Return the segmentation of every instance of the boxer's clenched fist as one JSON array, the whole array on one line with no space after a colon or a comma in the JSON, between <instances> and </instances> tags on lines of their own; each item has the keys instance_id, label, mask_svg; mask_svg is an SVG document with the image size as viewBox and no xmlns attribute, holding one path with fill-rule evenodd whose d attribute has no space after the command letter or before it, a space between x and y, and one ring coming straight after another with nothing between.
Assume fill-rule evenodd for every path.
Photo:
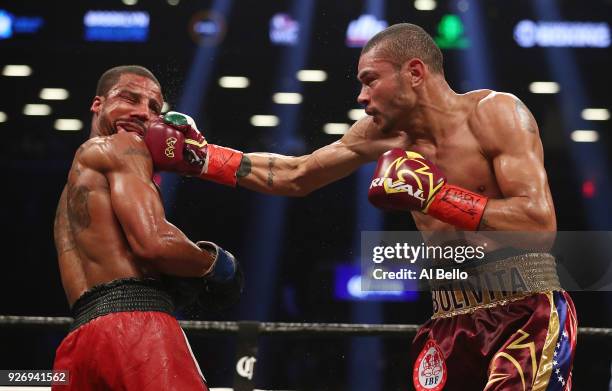
<instances>
[{"instance_id":1,"label":"boxer's clenched fist","mask_svg":"<svg viewBox=\"0 0 612 391\"><path fill-rule=\"evenodd\" d=\"M241 265L232 254L211 242L201 241L196 244L204 251L209 252L215 260L210 270L203 277L183 277L163 275L162 278L167 290L173 298L175 306L180 309L193 305L207 311L222 311L230 308L238 303L243 291L244 277Z\"/></svg>"},{"instance_id":2,"label":"boxer's clenched fist","mask_svg":"<svg viewBox=\"0 0 612 391\"><path fill-rule=\"evenodd\" d=\"M447 184L445 176L434 164L417 153L396 148L385 153L379 158L370 187L368 194L369 201L378 208L389 210L417 210L462 229L473 230L477 229L487 202L487 198L471 191Z\"/></svg>"},{"instance_id":3,"label":"boxer's clenched fist","mask_svg":"<svg viewBox=\"0 0 612 391\"><path fill-rule=\"evenodd\" d=\"M192 118L188 115L176 112L169 112L150 125L145 136L145 141L152 155L156 170L176 172L180 174L199 177L235 187L236 181L236 173L242 160L243 153L233 149L209 144L197 128Z\"/></svg>"}]
</instances>

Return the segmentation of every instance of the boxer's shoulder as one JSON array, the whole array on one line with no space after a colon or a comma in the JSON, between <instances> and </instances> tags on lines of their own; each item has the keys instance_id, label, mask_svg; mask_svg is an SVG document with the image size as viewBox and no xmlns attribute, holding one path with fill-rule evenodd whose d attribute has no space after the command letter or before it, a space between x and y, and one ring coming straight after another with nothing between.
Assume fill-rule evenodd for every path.
<instances>
[{"instance_id":1,"label":"boxer's shoulder","mask_svg":"<svg viewBox=\"0 0 612 391\"><path fill-rule=\"evenodd\" d=\"M518 99L513 94L491 90L477 90L467 94L470 99L468 104L471 106L470 119L474 121L489 121L493 119L504 111Z\"/></svg>"},{"instance_id":2,"label":"boxer's shoulder","mask_svg":"<svg viewBox=\"0 0 612 391\"><path fill-rule=\"evenodd\" d=\"M95 137L87 141L81 146L77 152L76 159L81 163L91 168L96 169L101 171L114 170L133 163L135 159L150 163L150 155L143 140L137 135L133 133L122 132L109 136L105 136Z\"/></svg>"},{"instance_id":3,"label":"boxer's shoulder","mask_svg":"<svg viewBox=\"0 0 612 391\"><path fill-rule=\"evenodd\" d=\"M480 142L483 149L497 149L506 143L509 139L516 140L517 134L522 127L536 127L535 122L525 105L513 94L488 90L481 90L482 92L476 96L473 110L469 116L468 120L469 126L474 136ZM527 122L522 119L527 117ZM532 121L534 123L524 123Z\"/></svg>"}]
</instances>

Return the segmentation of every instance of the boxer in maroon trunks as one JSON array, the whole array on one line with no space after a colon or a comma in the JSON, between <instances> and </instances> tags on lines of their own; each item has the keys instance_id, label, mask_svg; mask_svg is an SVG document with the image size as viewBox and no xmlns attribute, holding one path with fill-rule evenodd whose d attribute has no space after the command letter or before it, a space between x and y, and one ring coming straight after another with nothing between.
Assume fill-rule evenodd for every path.
<instances>
[{"instance_id":1,"label":"boxer in maroon trunks","mask_svg":"<svg viewBox=\"0 0 612 391\"><path fill-rule=\"evenodd\" d=\"M482 89L459 94L452 90L445 78L442 53L430 35L417 25L402 23L387 28L374 36L362 49L357 76L362 85L358 99L368 116L358 121L338 140L307 155L294 157L267 153L244 153L208 143L192 121L168 118L151 132L149 149L160 152L168 136L179 140L190 158L179 164L158 152L153 154L154 161L160 168L230 185L238 185L267 194L302 196L350 174L362 164L379 159L369 193L370 202L385 210L410 211L418 229L426 234L445 231L469 243L481 242L488 235L465 231L509 231L532 232L520 248L547 248L540 240L548 241L556 232L556 216L544 166L543 149L536 120L522 101L512 94ZM569 296L561 288L552 272L547 281L538 281L523 291L521 297L507 297L487 303L472 303L460 314L451 311L427 324L415 341L420 366L435 367L444 362L444 377L434 379L431 371L425 369L414 380L415 387L422 389L482 389L509 390L553 388L554 380L566 390L571 386L570 374L575 338L575 312ZM565 350L564 359L556 363L550 354L555 335ZM488 239L488 252L513 245ZM515 356L522 345L536 361ZM459 354L462 349L476 349L479 357ZM525 275L541 266L537 263L521 270ZM556 322L560 313L566 314L561 327ZM461 388L468 376L472 387ZM433 344L426 345L430 336Z\"/></svg>"},{"instance_id":2,"label":"boxer in maroon trunks","mask_svg":"<svg viewBox=\"0 0 612 391\"><path fill-rule=\"evenodd\" d=\"M485 274L495 290L486 287L476 290L469 289L470 285L456 281L449 285L433 287L432 294L434 313L432 318L420 328L413 342L411 353L413 368L412 378L416 390L571 390L571 366L575 349L577 321L573 304L568 294L560 289L555 270L554 258L549 254L528 253L506 258L475 269L465 269L474 278L482 278ZM513 278L519 279L526 289L513 292L499 290L498 270L515 270ZM544 275L535 278L525 272L530 266L544 269ZM511 286L511 281L502 273L504 286Z\"/></svg>"},{"instance_id":3,"label":"boxer in maroon trunks","mask_svg":"<svg viewBox=\"0 0 612 391\"><path fill-rule=\"evenodd\" d=\"M54 385L53 390L208 390L207 386L182 330L173 314L180 287L189 287L197 295L199 290L208 294L211 288L233 284L238 275L236 262L232 255L210 242L192 242L178 229L166 220L162 203L153 179L153 162L143 139L149 124L160 115L163 99L159 83L151 72L141 66L121 66L109 70L101 76L91 108L93 114L90 137L77 151L58 205L54 228L54 234L63 286L74 317L74 322L68 335L57 349L54 369L69 371L69 385Z\"/></svg>"}]
</instances>

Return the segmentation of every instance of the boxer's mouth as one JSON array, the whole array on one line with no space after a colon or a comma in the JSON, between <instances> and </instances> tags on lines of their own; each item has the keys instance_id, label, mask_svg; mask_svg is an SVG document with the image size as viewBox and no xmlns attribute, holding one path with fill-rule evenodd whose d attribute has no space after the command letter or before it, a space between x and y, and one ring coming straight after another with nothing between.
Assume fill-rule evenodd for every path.
<instances>
[{"instance_id":1,"label":"boxer's mouth","mask_svg":"<svg viewBox=\"0 0 612 391\"><path fill-rule=\"evenodd\" d=\"M143 136L145 135L145 128L143 124L135 122L136 121L118 121L115 123L115 127L117 130L117 132L122 131L129 132L133 132Z\"/></svg>"}]
</instances>

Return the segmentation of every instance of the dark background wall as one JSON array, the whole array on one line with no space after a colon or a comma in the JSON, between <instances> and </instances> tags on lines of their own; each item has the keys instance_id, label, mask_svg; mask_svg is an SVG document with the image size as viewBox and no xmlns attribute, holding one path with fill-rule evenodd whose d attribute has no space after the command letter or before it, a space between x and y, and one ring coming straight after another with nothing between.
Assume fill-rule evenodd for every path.
<instances>
[{"instance_id":1,"label":"dark background wall","mask_svg":"<svg viewBox=\"0 0 612 391\"><path fill-rule=\"evenodd\" d=\"M268 151L303 154L339 139L321 130L327 122L350 122L345 113L357 106L356 66L360 49L345 47L346 25L364 12L367 1L315 1L309 38L304 68L326 70L326 82L303 84L303 98L289 147L279 145L280 129L253 127L249 121L253 114L267 114L277 110L270 97L283 84L281 59L290 48L269 43L269 20L276 12L291 12L293 2L241 0L230 3L225 20L226 33L215 48L207 47L210 83L195 96L183 98L198 48L189 34L189 20L196 12L213 8L213 1L182 1L175 6L159 0L126 5L119 1L89 1L71 4L41 1L0 2L0 7L15 16L43 17L44 24L35 34L18 33L0 41L0 66L25 63L33 69L31 77L0 77L0 109L8 119L0 124L3 140L0 147L4 179L2 217L3 281L0 285L0 314L66 316L70 313L61 287L52 235L53 214L75 151L88 136L89 110L98 76L107 68L122 64L141 64L152 70L160 80L171 108L180 108L186 98L199 103L190 113L211 142L247 151ZM423 323L431 314L429 294L421 293L415 302L346 302L334 298L334 272L337 265L351 264L356 256L355 229L368 229L356 221L365 189L359 188L355 174L302 198L286 199L257 195L242 188L232 189L192 179L180 179L171 187L175 198L167 209L170 219L191 238L211 240L223 245L246 263L248 280L271 279L265 295L249 283L245 296L249 298L240 308L221 314L183 313L196 319L310 322L351 322L354 309L375 306L383 323ZM545 153L545 163L556 208L559 231L611 230L612 220L609 204L610 121L587 121L567 113L563 100L571 102L578 114L585 107L611 108L610 47L553 49L519 47L513 37L513 27L522 19L538 20L536 1L439 1L434 11L416 11L412 1L388 0L382 7L389 24L406 21L419 24L435 36L442 16L454 12L465 20L469 11L456 11L464 6L480 8L479 36L467 26L465 35L473 42L484 39L483 60L492 79L485 86L465 69L465 55L477 55L467 50L445 49L445 69L450 85L458 92L485 87L513 93L524 101L539 122ZM351 372L348 363L353 339L265 337L256 382L264 388L347 389ZM0 328L0 368L51 368L54 351L66 332L21 328ZM150 12L150 30L146 42L85 42L83 16L90 9L135 10ZM610 372L611 343L587 336L579 338L574 374L576 389L607 389ZM383 374L380 390L411 388L408 337L380 339L380 355L372 358L372 367ZM212 385L230 385L232 376L234 343L231 338L192 336L193 349ZM612 323L610 292L572 292L581 326L610 327ZM557 20L611 22L612 4L609 0L544 2L560 12ZM62 87L71 93L67 100L50 102L52 115L39 117L24 116L21 111L26 103L41 103L38 93L43 87ZM415 230L408 214L383 215L383 230ZM245 89L222 89L216 81L223 75L248 76L251 85ZM563 95L530 93L529 84L534 81L558 81ZM56 118L78 118L85 124L79 132L59 132L52 127ZM573 129L597 129L600 139L595 143L574 143L569 136ZM268 310L253 318L252 304L264 300ZM271 273L266 248L273 254L275 272ZM551 57L569 59L568 63L551 61ZM279 210L284 222L281 226L275 214ZM569 72L572 80L559 79Z\"/></svg>"}]
</instances>

